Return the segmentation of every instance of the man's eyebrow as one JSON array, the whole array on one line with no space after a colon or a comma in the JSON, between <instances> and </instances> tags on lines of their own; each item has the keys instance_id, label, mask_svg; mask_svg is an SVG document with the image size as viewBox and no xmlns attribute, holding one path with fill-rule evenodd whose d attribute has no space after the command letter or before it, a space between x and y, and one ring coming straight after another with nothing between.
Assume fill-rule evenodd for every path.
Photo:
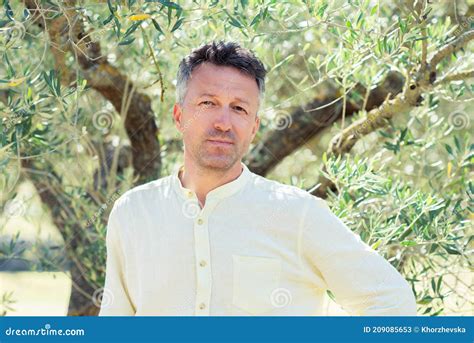
<instances>
[{"instance_id":1,"label":"man's eyebrow","mask_svg":"<svg viewBox=\"0 0 474 343\"><path fill-rule=\"evenodd\" d=\"M251 104L247 101L238 97L235 98L235 99L240 102L244 103L248 105L249 105Z\"/></svg>"},{"instance_id":2,"label":"man's eyebrow","mask_svg":"<svg viewBox=\"0 0 474 343\"><path fill-rule=\"evenodd\" d=\"M217 97L217 95L210 93L203 93L198 96L200 97L213 97L213 98ZM251 104L247 101L241 98L237 97L234 99L240 102L244 103L248 105L250 105Z\"/></svg>"}]
</instances>

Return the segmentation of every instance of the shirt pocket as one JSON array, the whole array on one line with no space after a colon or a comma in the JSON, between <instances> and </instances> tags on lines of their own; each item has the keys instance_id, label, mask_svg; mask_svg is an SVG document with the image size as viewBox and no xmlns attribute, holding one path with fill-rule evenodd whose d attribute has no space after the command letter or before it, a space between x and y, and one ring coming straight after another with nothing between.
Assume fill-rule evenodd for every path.
<instances>
[{"instance_id":1,"label":"shirt pocket","mask_svg":"<svg viewBox=\"0 0 474 343\"><path fill-rule=\"evenodd\" d=\"M274 308L271 297L273 291L279 287L281 271L281 262L278 258L232 255L233 259L233 305L253 315L258 315L268 311Z\"/></svg>"}]
</instances>

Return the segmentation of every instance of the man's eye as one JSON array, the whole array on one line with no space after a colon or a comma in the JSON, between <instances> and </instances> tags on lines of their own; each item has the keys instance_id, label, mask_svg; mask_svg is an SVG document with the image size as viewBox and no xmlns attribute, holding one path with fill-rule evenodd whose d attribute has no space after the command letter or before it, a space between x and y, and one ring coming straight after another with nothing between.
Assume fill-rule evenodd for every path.
<instances>
[{"instance_id":1,"label":"man's eye","mask_svg":"<svg viewBox=\"0 0 474 343\"><path fill-rule=\"evenodd\" d=\"M235 106L234 108L238 111L240 112L247 113L247 111L243 108L239 106Z\"/></svg>"},{"instance_id":2,"label":"man's eye","mask_svg":"<svg viewBox=\"0 0 474 343\"><path fill-rule=\"evenodd\" d=\"M207 106L211 106L215 104L211 101L203 101L199 104L202 105Z\"/></svg>"}]
</instances>

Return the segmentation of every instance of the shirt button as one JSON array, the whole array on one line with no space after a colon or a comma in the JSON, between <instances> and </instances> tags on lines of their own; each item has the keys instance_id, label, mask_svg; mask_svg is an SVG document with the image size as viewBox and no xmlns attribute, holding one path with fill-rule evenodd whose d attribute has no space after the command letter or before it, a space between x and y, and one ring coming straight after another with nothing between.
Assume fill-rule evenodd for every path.
<instances>
[{"instance_id":1,"label":"shirt button","mask_svg":"<svg viewBox=\"0 0 474 343\"><path fill-rule=\"evenodd\" d=\"M207 263L206 262L205 260L201 260L200 264L198 264L202 267L205 267Z\"/></svg>"},{"instance_id":2,"label":"shirt button","mask_svg":"<svg viewBox=\"0 0 474 343\"><path fill-rule=\"evenodd\" d=\"M187 194L188 199L189 198L192 198L193 197L193 193L189 191Z\"/></svg>"},{"instance_id":3,"label":"shirt button","mask_svg":"<svg viewBox=\"0 0 474 343\"><path fill-rule=\"evenodd\" d=\"M203 221L200 217L197 221L198 226L199 225L202 225L203 223Z\"/></svg>"},{"instance_id":4,"label":"shirt button","mask_svg":"<svg viewBox=\"0 0 474 343\"><path fill-rule=\"evenodd\" d=\"M199 306L199 309L203 310L203 309L207 308L206 307L205 303L201 303Z\"/></svg>"}]
</instances>

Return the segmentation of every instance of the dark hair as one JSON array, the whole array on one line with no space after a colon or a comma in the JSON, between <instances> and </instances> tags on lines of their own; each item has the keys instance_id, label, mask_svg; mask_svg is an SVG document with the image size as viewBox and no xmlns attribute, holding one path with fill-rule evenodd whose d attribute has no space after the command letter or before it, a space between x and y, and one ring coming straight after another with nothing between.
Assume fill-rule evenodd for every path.
<instances>
[{"instance_id":1,"label":"dark hair","mask_svg":"<svg viewBox=\"0 0 474 343\"><path fill-rule=\"evenodd\" d=\"M259 89L260 101L262 100L265 88L265 79L266 71L262 62L249 50L242 47L236 42L228 42L220 41L206 44L194 50L187 56L181 60L177 74L176 95L178 103L182 104L186 93L188 81L192 72L196 67L205 62L220 66L228 66L233 67L255 78L255 80Z\"/></svg>"}]
</instances>

